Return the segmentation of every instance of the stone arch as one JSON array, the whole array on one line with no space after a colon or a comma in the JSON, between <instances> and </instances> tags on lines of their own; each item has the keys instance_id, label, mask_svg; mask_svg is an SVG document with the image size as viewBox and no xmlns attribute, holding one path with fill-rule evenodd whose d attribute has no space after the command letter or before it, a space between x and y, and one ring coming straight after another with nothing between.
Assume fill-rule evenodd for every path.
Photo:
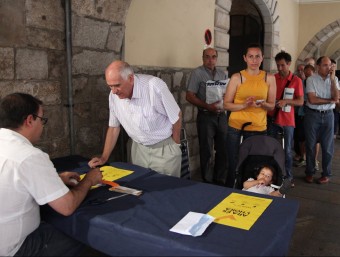
<instances>
[{"instance_id":1,"label":"stone arch","mask_svg":"<svg viewBox=\"0 0 340 257\"><path fill-rule=\"evenodd\" d=\"M340 48L329 57L332 59L334 59L338 64L338 62L340 59Z\"/></svg>"},{"instance_id":2,"label":"stone arch","mask_svg":"<svg viewBox=\"0 0 340 257\"><path fill-rule=\"evenodd\" d=\"M340 19L337 20L329 24L320 30L307 44L303 49L298 58L297 62L302 64L306 57L311 57L318 58L319 56L318 51L320 47L324 43L329 39L340 32ZM332 58L336 60L337 59L339 58L340 53L340 49L334 53Z\"/></svg>"},{"instance_id":3,"label":"stone arch","mask_svg":"<svg viewBox=\"0 0 340 257\"><path fill-rule=\"evenodd\" d=\"M264 52L265 58L263 62L264 70L271 71L276 69L276 65L272 60L275 55L279 49L279 28L278 24L279 18L277 7L277 0L252 0L258 8L261 14L263 19L265 32L264 35ZM219 53L219 61L218 66L225 68L229 67L229 56L228 52L229 48L229 44L230 14L231 6L234 0L216 0L215 5L215 19L214 23L215 47Z\"/></svg>"}]
</instances>

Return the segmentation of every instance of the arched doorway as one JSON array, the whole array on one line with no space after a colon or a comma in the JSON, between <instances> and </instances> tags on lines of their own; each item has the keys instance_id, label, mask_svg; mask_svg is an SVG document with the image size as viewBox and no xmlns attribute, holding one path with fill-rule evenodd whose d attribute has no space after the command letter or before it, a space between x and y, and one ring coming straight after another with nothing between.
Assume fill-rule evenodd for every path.
<instances>
[{"instance_id":1,"label":"arched doorway","mask_svg":"<svg viewBox=\"0 0 340 257\"><path fill-rule=\"evenodd\" d=\"M264 40L264 25L262 17L259 11L255 5L252 1L244 0L233 1L230 13L230 36L229 59L229 63L228 72L229 76L245 68L246 66L243 60L243 56L245 48L251 43L258 43L263 46Z\"/></svg>"}]
</instances>

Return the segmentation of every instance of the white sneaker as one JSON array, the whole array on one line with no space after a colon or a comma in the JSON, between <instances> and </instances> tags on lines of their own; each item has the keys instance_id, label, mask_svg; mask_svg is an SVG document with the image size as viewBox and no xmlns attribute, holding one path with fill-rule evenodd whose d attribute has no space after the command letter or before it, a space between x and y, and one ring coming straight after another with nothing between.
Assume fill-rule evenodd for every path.
<instances>
[{"instance_id":1,"label":"white sneaker","mask_svg":"<svg viewBox=\"0 0 340 257\"><path fill-rule=\"evenodd\" d=\"M320 163L317 159L315 162L315 170L318 171L319 171L319 165Z\"/></svg>"}]
</instances>

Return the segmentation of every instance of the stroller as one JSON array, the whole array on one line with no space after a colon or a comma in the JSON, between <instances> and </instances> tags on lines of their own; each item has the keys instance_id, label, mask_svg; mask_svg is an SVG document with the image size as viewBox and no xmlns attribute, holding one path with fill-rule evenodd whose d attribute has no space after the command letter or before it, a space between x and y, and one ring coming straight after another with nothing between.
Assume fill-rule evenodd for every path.
<instances>
[{"instance_id":1,"label":"stroller","mask_svg":"<svg viewBox=\"0 0 340 257\"><path fill-rule=\"evenodd\" d=\"M266 135L256 135L248 138L241 142L239 150L239 155L237 164L236 169L236 175L235 179L234 188L239 189L243 189L243 182L250 178L255 178L260 168L264 165L270 165L275 169L276 173L275 175L276 179L271 186L277 189L281 186L284 180L282 175L285 174L285 153L280 142L276 139Z\"/></svg>"}]
</instances>

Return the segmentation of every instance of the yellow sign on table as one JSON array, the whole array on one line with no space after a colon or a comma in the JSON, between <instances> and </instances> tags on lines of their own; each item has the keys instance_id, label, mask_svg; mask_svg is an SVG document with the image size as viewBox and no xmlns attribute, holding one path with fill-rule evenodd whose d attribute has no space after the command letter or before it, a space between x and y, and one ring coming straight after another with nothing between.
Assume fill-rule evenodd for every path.
<instances>
[{"instance_id":1,"label":"yellow sign on table","mask_svg":"<svg viewBox=\"0 0 340 257\"><path fill-rule=\"evenodd\" d=\"M127 176L133 173L133 171L129 170L121 169L110 166L104 166L99 169L103 172L102 173L103 177L102 180L110 181L114 181L126 176ZM86 174L83 174L79 177L82 179ZM99 186L94 186L91 188L95 188Z\"/></svg>"},{"instance_id":2,"label":"yellow sign on table","mask_svg":"<svg viewBox=\"0 0 340 257\"><path fill-rule=\"evenodd\" d=\"M224 225L230 226L246 230L249 230L270 204L273 201L270 199L252 196L235 193L232 193L211 210L208 214L215 218L214 222Z\"/></svg>"}]
</instances>

